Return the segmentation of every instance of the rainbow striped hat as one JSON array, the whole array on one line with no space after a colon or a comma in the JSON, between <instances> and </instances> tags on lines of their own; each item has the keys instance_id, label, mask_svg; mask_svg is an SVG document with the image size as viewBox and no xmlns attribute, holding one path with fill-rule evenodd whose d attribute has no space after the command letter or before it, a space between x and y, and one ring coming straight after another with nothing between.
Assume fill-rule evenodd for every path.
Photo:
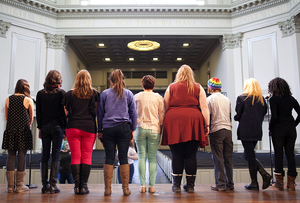
<instances>
[{"instance_id":1,"label":"rainbow striped hat","mask_svg":"<svg viewBox=\"0 0 300 203\"><path fill-rule=\"evenodd\" d=\"M210 79L209 79L207 83L209 88L212 89L221 89L222 87L222 86L221 82L218 78L214 77Z\"/></svg>"}]
</instances>

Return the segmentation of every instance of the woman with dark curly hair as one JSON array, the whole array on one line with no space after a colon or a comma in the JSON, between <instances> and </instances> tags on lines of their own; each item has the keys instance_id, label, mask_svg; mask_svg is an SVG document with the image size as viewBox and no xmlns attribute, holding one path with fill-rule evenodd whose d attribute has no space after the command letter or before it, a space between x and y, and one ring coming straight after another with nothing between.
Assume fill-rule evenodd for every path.
<instances>
[{"instance_id":1,"label":"woman with dark curly hair","mask_svg":"<svg viewBox=\"0 0 300 203\"><path fill-rule=\"evenodd\" d=\"M272 140L275 152L275 175L276 179L275 186L280 190L284 190L283 181L284 174L283 165L283 149L284 149L288 164L288 176L287 189L293 191L295 190L295 179L297 175L295 159L294 152L295 143L297 135L296 131L296 127L300 121L299 113L300 115L300 108L299 104L295 98L293 97L288 84L285 80L279 77L277 77L269 82L268 86L268 90L272 97L270 98L271 118L269 129L272 134ZM293 108L298 114L296 121L292 115Z\"/></svg>"},{"instance_id":2,"label":"woman with dark curly hair","mask_svg":"<svg viewBox=\"0 0 300 203\"><path fill-rule=\"evenodd\" d=\"M56 186L58 174L58 168L60 156L60 150L62 142L64 135L64 131L66 119L63 106L62 101L66 92L61 89L62 81L62 76L58 71L54 70L50 70L45 79L44 88L38 92L36 99L36 113L37 121L39 132L39 136L42 140L42 157L40 165L41 174L42 182L42 187L41 192L44 193L48 192L53 193L59 193L60 191ZM50 178L48 181L48 163L50 156L51 144L52 146L52 157L50 174Z\"/></svg>"}]
</instances>

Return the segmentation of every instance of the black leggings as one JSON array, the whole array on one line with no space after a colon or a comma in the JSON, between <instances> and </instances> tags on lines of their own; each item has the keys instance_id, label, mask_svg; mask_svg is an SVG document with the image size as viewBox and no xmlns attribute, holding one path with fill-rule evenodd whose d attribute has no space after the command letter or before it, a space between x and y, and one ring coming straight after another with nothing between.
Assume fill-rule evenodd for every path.
<instances>
[{"instance_id":1,"label":"black leggings","mask_svg":"<svg viewBox=\"0 0 300 203\"><path fill-rule=\"evenodd\" d=\"M27 151L26 149L14 150L8 149L8 155L6 165L7 171L14 171L15 169L15 164L16 154L18 150L18 162L17 171L23 172L24 170L25 172L26 164L26 155Z\"/></svg>"},{"instance_id":2,"label":"black leggings","mask_svg":"<svg viewBox=\"0 0 300 203\"><path fill-rule=\"evenodd\" d=\"M193 140L187 142L170 145L169 146L171 150L172 156L172 164L173 174L181 174L183 173L183 169L185 169L186 174L191 175L196 175L197 169L197 159L196 157L198 149L200 142L198 141Z\"/></svg>"},{"instance_id":3,"label":"black leggings","mask_svg":"<svg viewBox=\"0 0 300 203\"><path fill-rule=\"evenodd\" d=\"M256 157L254 149L255 149L257 142L258 141L242 141L242 144L244 148L244 157L247 162L248 160L248 167L251 168L251 167L255 168L256 164Z\"/></svg>"}]
</instances>

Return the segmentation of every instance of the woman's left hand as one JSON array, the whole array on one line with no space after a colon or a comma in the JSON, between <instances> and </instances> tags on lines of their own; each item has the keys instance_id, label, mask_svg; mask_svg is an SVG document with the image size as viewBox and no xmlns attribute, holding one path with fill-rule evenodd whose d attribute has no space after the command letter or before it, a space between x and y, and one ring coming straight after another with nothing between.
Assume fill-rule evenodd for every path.
<instances>
[{"instance_id":1,"label":"woman's left hand","mask_svg":"<svg viewBox=\"0 0 300 203\"><path fill-rule=\"evenodd\" d=\"M130 143L133 142L134 138L134 131L132 131L131 134L131 139Z\"/></svg>"}]
</instances>

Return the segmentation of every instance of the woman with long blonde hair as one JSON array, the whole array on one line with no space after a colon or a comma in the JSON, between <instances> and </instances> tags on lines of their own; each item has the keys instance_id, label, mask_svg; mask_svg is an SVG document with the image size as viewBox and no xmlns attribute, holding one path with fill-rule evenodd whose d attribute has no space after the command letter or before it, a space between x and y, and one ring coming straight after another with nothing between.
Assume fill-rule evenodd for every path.
<instances>
[{"instance_id":1,"label":"woman with long blonde hair","mask_svg":"<svg viewBox=\"0 0 300 203\"><path fill-rule=\"evenodd\" d=\"M72 156L71 157L71 168L75 186L74 188L74 192L76 195L81 194L88 194L89 192L87 185L88 180L91 168L91 162L93 147L95 141L97 129L96 126L96 115L99 98L99 93L92 88L92 80L90 74L87 70L81 70L77 74L73 88L66 93L64 105L66 116L67 114L68 121L66 127L66 135L69 143Z\"/></svg>"},{"instance_id":2,"label":"woman with long blonde hair","mask_svg":"<svg viewBox=\"0 0 300 203\"><path fill-rule=\"evenodd\" d=\"M195 82L192 69L187 65L182 65L177 72L175 82L169 85L164 96L164 101L166 114L165 114L162 145L169 145L172 154L173 184L172 188L173 192L177 193L181 192L180 184L182 179L183 170L185 168L187 184L183 186L184 190L190 193L194 192L194 184L196 176L197 166L196 154L199 146L202 147L208 145L208 141L207 137L209 130L210 119L207 104L205 92L201 85Z\"/></svg>"},{"instance_id":3,"label":"woman with long blonde hair","mask_svg":"<svg viewBox=\"0 0 300 203\"><path fill-rule=\"evenodd\" d=\"M104 178L105 186L104 196L108 196L111 195L111 183L113 175L114 161L115 161L116 145L118 148L118 156L120 164L120 171L123 193L126 197L131 194L129 187L130 168L128 161L127 154L130 142L132 142L134 137L134 133L137 123L137 118L136 105L133 93L125 88L124 75L120 69L115 69L110 75L109 79L111 84L110 88L103 91L101 95L97 113L98 129L98 136L101 141L102 139L105 150Z\"/></svg>"},{"instance_id":4,"label":"woman with long blonde hair","mask_svg":"<svg viewBox=\"0 0 300 203\"><path fill-rule=\"evenodd\" d=\"M257 170L261 175L263 180L263 184L262 189L267 189L270 185L270 181L272 177L269 173L266 172L263 166L260 161L256 158L254 150L258 141L261 141L262 137L262 124L264 117L267 112L267 105L264 98L263 98L261 89L259 84L256 79L251 78L245 81L244 92L237 98L235 112L236 110L236 115L234 116L234 120L240 122L237 131L238 140L241 140L244 149L244 157L248 162L248 166L251 179L251 183L245 186L246 189L251 190L259 190L259 187L257 179Z\"/></svg>"}]
</instances>

